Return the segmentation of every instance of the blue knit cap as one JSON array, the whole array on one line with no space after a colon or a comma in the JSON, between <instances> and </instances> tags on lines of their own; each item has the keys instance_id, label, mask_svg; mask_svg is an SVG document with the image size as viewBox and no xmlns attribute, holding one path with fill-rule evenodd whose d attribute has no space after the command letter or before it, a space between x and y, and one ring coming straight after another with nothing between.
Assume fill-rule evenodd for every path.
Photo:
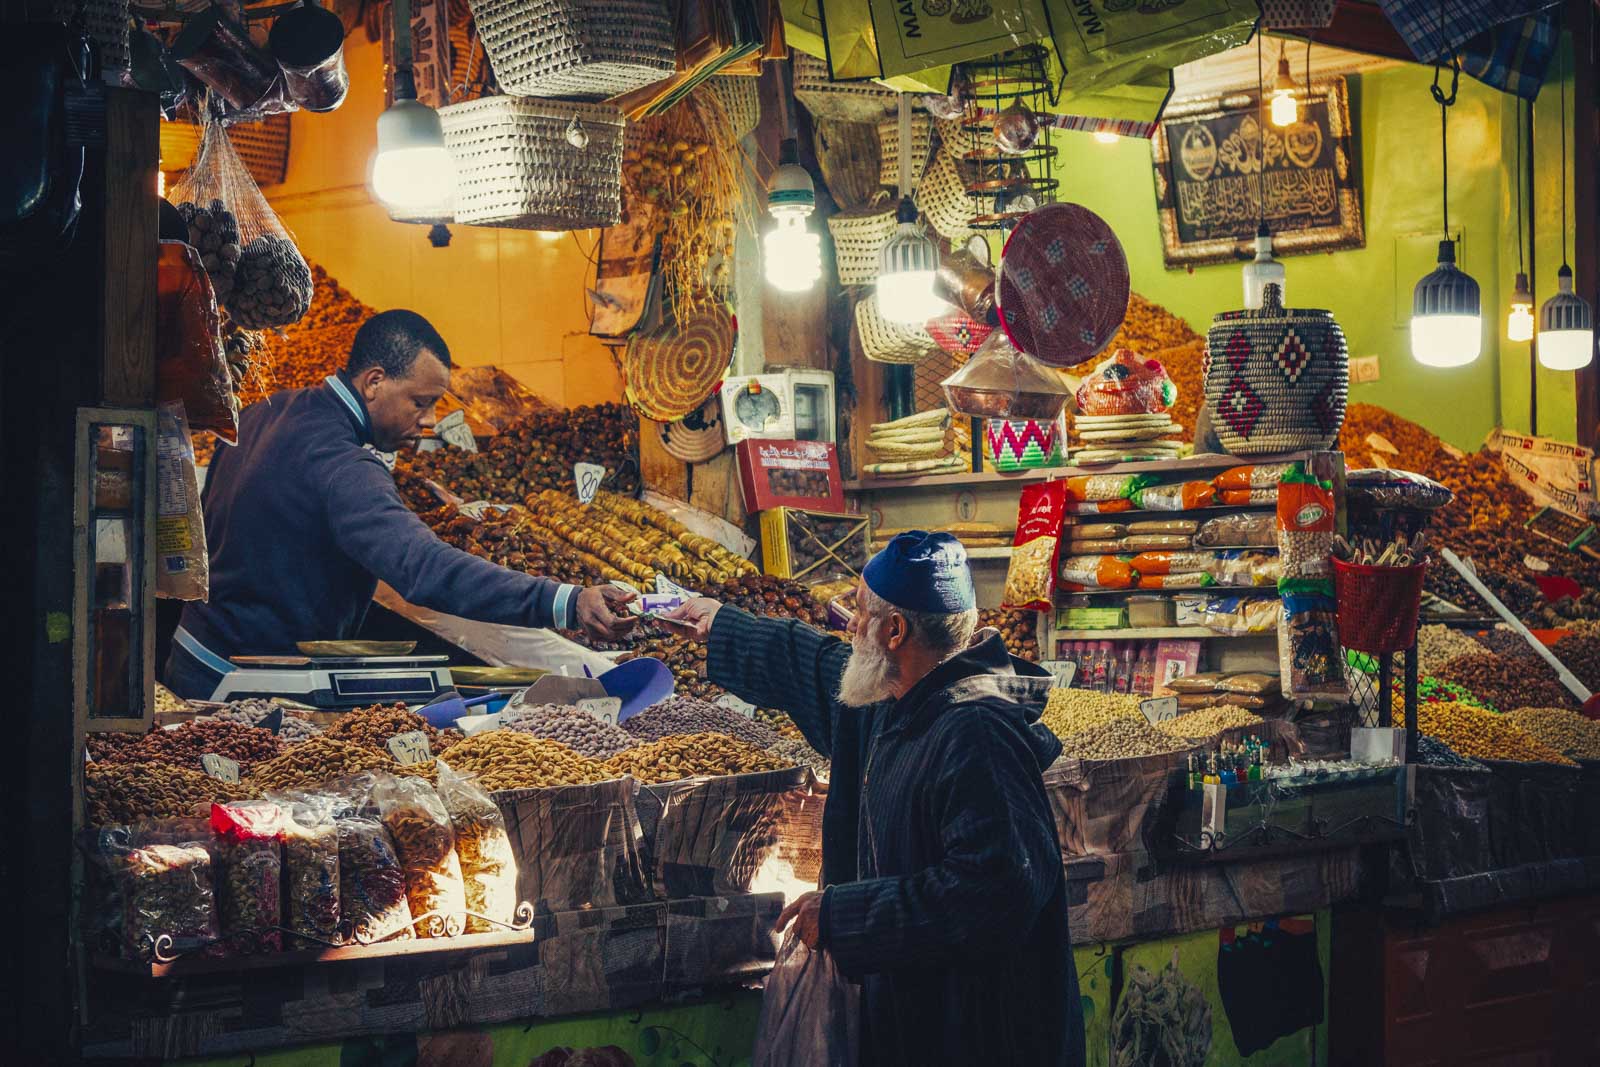
<instances>
[{"instance_id":1,"label":"blue knit cap","mask_svg":"<svg viewBox=\"0 0 1600 1067\"><path fill-rule=\"evenodd\" d=\"M949 533L914 530L899 534L867 563L862 574L867 585L878 597L903 610L936 614L952 614L976 608L975 588L964 545Z\"/></svg>"}]
</instances>

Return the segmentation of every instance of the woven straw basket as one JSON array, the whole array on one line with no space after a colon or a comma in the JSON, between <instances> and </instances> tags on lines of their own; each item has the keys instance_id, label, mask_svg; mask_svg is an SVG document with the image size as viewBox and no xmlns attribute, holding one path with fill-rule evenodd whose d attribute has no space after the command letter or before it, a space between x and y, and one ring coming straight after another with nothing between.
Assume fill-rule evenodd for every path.
<instances>
[{"instance_id":1,"label":"woven straw basket","mask_svg":"<svg viewBox=\"0 0 1600 1067\"><path fill-rule=\"evenodd\" d=\"M1336 442L1344 420L1349 384L1347 341L1340 327L1327 310L1282 308L1278 285L1268 285L1261 310L1223 312L1213 318L1202 366L1205 399L1212 412L1212 425L1223 447L1234 456L1329 448Z\"/></svg>"},{"instance_id":2,"label":"woven straw basket","mask_svg":"<svg viewBox=\"0 0 1600 1067\"><path fill-rule=\"evenodd\" d=\"M858 301L855 310L856 327L863 355L869 360L889 364L916 364L942 352L938 345L922 326L897 323L886 320L879 313L876 295L872 294Z\"/></svg>"},{"instance_id":3,"label":"woven straw basket","mask_svg":"<svg viewBox=\"0 0 1600 1067\"><path fill-rule=\"evenodd\" d=\"M669 16L660 0L471 0L470 8L502 91L519 96L601 99L617 96L661 81L676 71L675 37Z\"/></svg>"},{"instance_id":4,"label":"woven straw basket","mask_svg":"<svg viewBox=\"0 0 1600 1067\"><path fill-rule=\"evenodd\" d=\"M969 224L974 215L973 202L966 190L954 158L948 149L941 149L928 168L914 197L917 206L937 232L953 244L964 243L974 233Z\"/></svg>"},{"instance_id":5,"label":"woven straw basket","mask_svg":"<svg viewBox=\"0 0 1600 1067\"><path fill-rule=\"evenodd\" d=\"M545 230L574 230L609 226L621 221L620 190L624 119L615 107L495 96L439 108L446 143L458 171L454 216L459 223ZM575 118L589 137L585 148L576 148L567 140L568 124Z\"/></svg>"},{"instance_id":6,"label":"woven straw basket","mask_svg":"<svg viewBox=\"0 0 1600 1067\"><path fill-rule=\"evenodd\" d=\"M898 189L900 156L898 119L888 119L878 123L878 133L881 147L880 160L880 184ZM909 188L915 190L928 166L932 149L932 123L927 115L917 114L912 117L912 142L910 158Z\"/></svg>"},{"instance_id":7,"label":"woven straw basket","mask_svg":"<svg viewBox=\"0 0 1600 1067\"><path fill-rule=\"evenodd\" d=\"M717 75L708 80L708 91L718 100L731 123L733 139L736 143L755 130L760 120L759 79L745 76Z\"/></svg>"},{"instance_id":8,"label":"woven straw basket","mask_svg":"<svg viewBox=\"0 0 1600 1067\"><path fill-rule=\"evenodd\" d=\"M854 122L876 122L897 103L897 94L872 82L834 82L829 79L827 62L794 50L792 60L794 95L814 117Z\"/></svg>"},{"instance_id":9,"label":"woven straw basket","mask_svg":"<svg viewBox=\"0 0 1600 1067\"><path fill-rule=\"evenodd\" d=\"M102 73L110 81L117 82L130 68L130 5L128 0L84 0L81 6L84 29L98 49Z\"/></svg>"},{"instance_id":10,"label":"woven straw basket","mask_svg":"<svg viewBox=\"0 0 1600 1067\"><path fill-rule=\"evenodd\" d=\"M877 278L879 251L897 231L896 211L894 205L879 205L837 213L829 218L828 224L835 246L835 259L840 285L845 287L871 284Z\"/></svg>"}]
</instances>

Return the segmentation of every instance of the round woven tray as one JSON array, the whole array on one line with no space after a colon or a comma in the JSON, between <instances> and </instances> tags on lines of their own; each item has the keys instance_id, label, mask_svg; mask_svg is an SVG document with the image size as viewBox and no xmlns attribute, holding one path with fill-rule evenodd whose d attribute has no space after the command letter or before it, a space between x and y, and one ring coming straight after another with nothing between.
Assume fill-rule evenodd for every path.
<instances>
[{"instance_id":1,"label":"round woven tray","mask_svg":"<svg viewBox=\"0 0 1600 1067\"><path fill-rule=\"evenodd\" d=\"M1002 256L997 292L1002 330L1017 348L1053 366L1070 367L1094 357L1108 345L1126 316L1130 290L1129 268L1120 242L1102 218L1082 205L1058 203L1040 207L1024 217L1008 238Z\"/></svg>"},{"instance_id":2,"label":"round woven tray","mask_svg":"<svg viewBox=\"0 0 1600 1067\"><path fill-rule=\"evenodd\" d=\"M627 399L642 416L664 423L681 419L702 406L723 377L733 352L734 330L730 316L721 306L710 306L680 326L665 325L654 330L635 334L629 341L624 367Z\"/></svg>"},{"instance_id":3,"label":"round woven tray","mask_svg":"<svg viewBox=\"0 0 1600 1067\"><path fill-rule=\"evenodd\" d=\"M688 463L704 462L720 454L727 447L721 417L721 404L719 396L711 396L697 409L681 420L658 425L662 448L671 456Z\"/></svg>"}]
</instances>

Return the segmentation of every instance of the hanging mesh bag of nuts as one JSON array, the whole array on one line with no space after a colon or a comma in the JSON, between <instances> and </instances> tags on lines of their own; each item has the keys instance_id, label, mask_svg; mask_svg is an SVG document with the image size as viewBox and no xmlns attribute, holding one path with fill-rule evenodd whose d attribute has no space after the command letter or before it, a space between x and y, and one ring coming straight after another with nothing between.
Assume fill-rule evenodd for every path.
<instances>
[{"instance_id":1,"label":"hanging mesh bag of nuts","mask_svg":"<svg viewBox=\"0 0 1600 1067\"><path fill-rule=\"evenodd\" d=\"M246 329L261 329L291 325L307 314L313 295L313 280L308 265L244 165L220 121L208 111L194 165L171 188L168 195L189 227L189 241L200 253L218 299L232 322Z\"/></svg>"}]
</instances>

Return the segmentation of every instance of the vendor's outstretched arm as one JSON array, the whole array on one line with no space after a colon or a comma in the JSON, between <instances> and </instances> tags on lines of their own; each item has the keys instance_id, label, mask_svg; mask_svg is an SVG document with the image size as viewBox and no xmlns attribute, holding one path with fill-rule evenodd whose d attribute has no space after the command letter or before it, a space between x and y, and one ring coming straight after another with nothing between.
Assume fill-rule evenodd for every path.
<instances>
[{"instance_id":1,"label":"vendor's outstretched arm","mask_svg":"<svg viewBox=\"0 0 1600 1067\"><path fill-rule=\"evenodd\" d=\"M733 606L723 606L715 613L708 637L708 679L758 707L777 708L789 714L811 746L826 757L832 758L832 721L839 685L850 650L849 644L796 620L758 618Z\"/></svg>"}]
</instances>

